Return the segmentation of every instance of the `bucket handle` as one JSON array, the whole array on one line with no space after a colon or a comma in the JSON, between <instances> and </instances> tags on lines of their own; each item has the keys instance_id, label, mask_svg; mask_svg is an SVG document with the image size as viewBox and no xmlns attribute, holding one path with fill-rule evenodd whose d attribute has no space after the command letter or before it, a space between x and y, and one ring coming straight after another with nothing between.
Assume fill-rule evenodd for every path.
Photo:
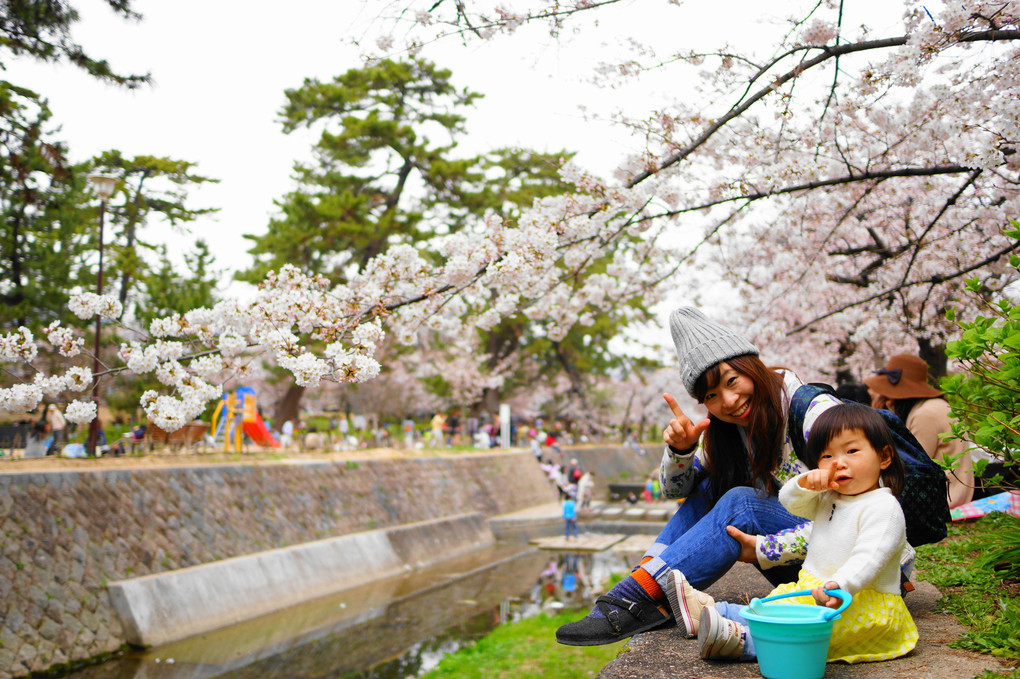
<instances>
[{"instance_id":1,"label":"bucket handle","mask_svg":"<svg viewBox=\"0 0 1020 679\"><path fill-rule=\"evenodd\" d=\"M848 607L852 601L852 597L850 593L841 589L825 589L826 594L836 597L842 600L842 604L836 609L829 609L822 616L825 621L829 621L834 619ZM756 610L756 603L759 604L786 598L802 596L812 596L812 590L800 590L793 592L771 596L764 599L752 599L750 606L752 611Z\"/></svg>"}]
</instances>

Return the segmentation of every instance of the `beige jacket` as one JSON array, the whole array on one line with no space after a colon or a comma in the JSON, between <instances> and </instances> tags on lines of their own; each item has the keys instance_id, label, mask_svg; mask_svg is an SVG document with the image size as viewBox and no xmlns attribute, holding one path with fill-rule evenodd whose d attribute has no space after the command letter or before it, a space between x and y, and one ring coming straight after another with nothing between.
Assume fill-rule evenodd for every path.
<instances>
[{"instance_id":1,"label":"beige jacket","mask_svg":"<svg viewBox=\"0 0 1020 679\"><path fill-rule=\"evenodd\" d=\"M909 413L905 424L932 459L938 461L957 455L965 450L964 442L960 440L945 440L939 437L940 433L948 433L951 428L950 406L947 401L941 398L932 398L918 402ZM946 473L949 483L949 505L953 508L971 501L974 489L974 479L970 454L965 454L959 460L957 468Z\"/></svg>"}]
</instances>

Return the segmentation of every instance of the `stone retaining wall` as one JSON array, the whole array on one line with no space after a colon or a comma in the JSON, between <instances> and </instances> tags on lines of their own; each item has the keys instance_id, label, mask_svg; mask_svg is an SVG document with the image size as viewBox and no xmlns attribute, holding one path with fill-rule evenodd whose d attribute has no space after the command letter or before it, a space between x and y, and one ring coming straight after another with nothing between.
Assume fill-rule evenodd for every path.
<instances>
[{"instance_id":1,"label":"stone retaining wall","mask_svg":"<svg viewBox=\"0 0 1020 679\"><path fill-rule=\"evenodd\" d=\"M556 495L529 453L504 454L469 454L453 457L331 463L235 465L105 471L0 474L0 530L4 539L0 564L0 678L19 676L114 651L124 644L124 634L108 599L107 583L336 536L473 512L490 516L556 500Z\"/></svg>"},{"instance_id":2,"label":"stone retaining wall","mask_svg":"<svg viewBox=\"0 0 1020 679\"><path fill-rule=\"evenodd\" d=\"M488 517L556 501L556 492L529 452L518 452L351 462L276 463L252 465L206 465L183 468L0 474L0 529L3 541L0 551L0 679L20 676L116 651L126 640L107 593L108 583L337 536L476 512ZM601 470L603 483L615 467L638 469L657 464L657 455L642 456L614 447L565 449L565 457L577 456L585 467Z\"/></svg>"}]
</instances>

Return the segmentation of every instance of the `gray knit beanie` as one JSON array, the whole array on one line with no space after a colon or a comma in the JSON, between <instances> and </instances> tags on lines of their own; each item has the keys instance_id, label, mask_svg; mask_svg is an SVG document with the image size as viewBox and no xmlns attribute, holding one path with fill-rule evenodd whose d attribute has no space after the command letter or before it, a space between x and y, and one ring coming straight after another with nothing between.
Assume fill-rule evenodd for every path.
<instances>
[{"instance_id":1,"label":"gray knit beanie","mask_svg":"<svg viewBox=\"0 0 1020 679\"><path fill-rule=\"evenodd\" d=\"M679 361L679 369L682 382L687 390L692 396L697 379L709 368L722 361L741 355L759 355L759 350L746 338L710 320L698 309L691 307L680 307L670 314L670 328Z\"/></svg>"}]
</instances>

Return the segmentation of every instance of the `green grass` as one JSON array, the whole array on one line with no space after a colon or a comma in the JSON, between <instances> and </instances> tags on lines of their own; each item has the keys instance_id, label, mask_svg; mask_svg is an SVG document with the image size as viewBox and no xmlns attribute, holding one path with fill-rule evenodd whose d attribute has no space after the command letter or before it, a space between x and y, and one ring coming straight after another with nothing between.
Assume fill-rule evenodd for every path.
<instances>
[{"instance_id":1,"label":"green grass","mask_svg":"<svg viewBox=\"0 0 1020 679\"><path fill-rule=\"evenodd\" d=\"M542 615L510 624L500 625L490 634L473 644L445 657L433 671L423 675L423 679L453 678L458 679L481 678L490 679L523 679L531 677L547 679L569 679L593 677L607 664L614 659L624 646L620 643L605 646L575 647L558 644L555 639L555 631L559 626L578 619L583 612L565 611L553 616Z\"/></svg>"},{"instance_id":2,"label":"green grass","mask_svg":"<svg viewBox=\"0 0 1020 679\"><path fill-rule=\"evenodd\" d=\"M1020 581L1006 571L995 570L992 565L1009 559L1015 552L1020 534L1020 519L1006 514L994 513L971 523L950 525L948 538L939 544L922 546L918 550L917 563L918 577L935 585L944 594L939 603L940 610L951 613L969 629L960 639L951 642L950 646L986 653L1005 660L1015 668L1020 664ZM1020 677L1016 669L1007 676ZM989 564L983 567L975 563L983 560Z\"/></svg>"}]
</instances>

